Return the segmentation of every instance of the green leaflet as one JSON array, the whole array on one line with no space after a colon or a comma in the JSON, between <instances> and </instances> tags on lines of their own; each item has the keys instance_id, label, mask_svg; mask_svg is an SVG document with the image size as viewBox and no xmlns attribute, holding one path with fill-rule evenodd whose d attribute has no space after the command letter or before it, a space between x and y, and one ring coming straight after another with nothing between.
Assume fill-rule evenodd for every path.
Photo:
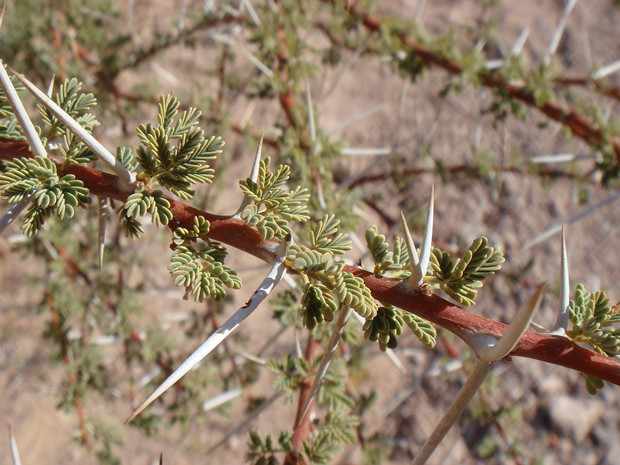
<instances>
[{"instance_id":1,"label":"green leaflet","mask_svg":"<svg viewBox=\"0 0 620 465\"><path fill-rule=\"evenodd\" d=\"M351 242L346 234L339 231L340 221L333 215L325 214L319 222L311 228L310 235L310 244L311 248L319 252L337 254L342 254L351 249Z\"/></svg>"},{"instance_id":2,"label":"green leaflet","mask_svg":"<svg viewBox=\"0 0 620 465\"><path fill-rule=\"evenodd\" d=\"M370 291L361 278L354 276L348 272L336 273L334 277L336 283L335 288L337 294L342 304L350 307L354 310L361 316L366 319L374 317L377 311L377 306Z\"/></svg>"},{"instance_id":3,"label":"green leaflet","mask_svg":"<svg viewBox=\"0 0 620 465\"><path fill-rule=\"evenodd\" d=\"M195 184L211 183L215 172L208 164L221 154L225 142L219 137L206 137L204 131L197 125L201 112L193 107L178 115L179 100L169 94L161 97L158 106L157 125L145 124L138 126L137 135L142 144L136 151L135 160L142 170L140 177L148 181L155 181L176 195L186 200L194 197L195 191L190 187ZM125 166L129 166L135 162L126 149L117 154Z\"/></svg>"},{"instance_id":4,"label":"green leaflet","mask_svg":"<svg viewBox=\"0 0 620 465\"><path fill-rule=\"evenodd\" d=\"M365 338L371 341L377 341L381 350L384 351L388 348L392 349L396 348L397 344L396 336L401 334L404 323L401 312L391 306L385 307L381 306L373 319L367 319L363 327Z\"/></svg>"},{"instance_id":5,"label":"green leaflet","mask_svg":"<svg viewBox=\"0 0 620 465\"><path fill-rule=\"evenodd\" d=\"M248 435L248 451L245 458L247 463L254 465L277 465L282 461L274 455L279 452L286 452L292 450L292 442L291 444L292 431L286 430L281 432L276 443L270 434L266 434L262 436L259 432L252 430Z\"/></svg>"},{"instance_id":6,"label":"green leaflet","mask_svg":"<svg viewBox=\"0 0 620 465\"><path fill-rule=\"evenodd\" d=\"M620 329L618 325L620 318L617 306L612 307L604 291L587 292L582 284L578 284L575 293L575 299L569 303L569 318L574 328L566 332L575 342L586 342L599 354L611 357L617 355L620 350Z\"/></svg>"},{"instance_id":7,"label":"green leaflet","mask_svg":"<svg viewBox=\"0 0 620 465\"><path fill-rule=\"evenodd\" d=\"M296 187L290 192L284 187L290 176L290 167L281 164L274 173L269 168L270 157L266 158L260 161L258 178L256 182L249 178L238 183L247 198L252 202L244 208L240 215L248 225L256 227L262 239L282 238L292 232L288 224L289 220L297 222L305 222L310 218L307 205L310 196L306 188Z\"/></svg>"},{"instance_id":8,"label":"green leaflet","mask_svg":"<svg viewBox=\"0 0 620 465\"><path fill-rule=\"evenodd\" d=\"M397 336L401 334L403 326L406 324L424 345L430 348L434 348L436 341L436 329L431 323L416 315L399 309L392 306L380 306L375 317L366 321L363 327L365 338L371 341L377 341L381 350L385 351L388 348L393 349L397 347Z\"/></svg>"},{"instance_id":9,"label":"green leaflet","mask_svg":"<svg viewBox=\"0 0 620 465\"><path fill-rule=\"evenodd\" d=\"M223 252L216 246L198 250L190 246L180 246L171 258L168 268L176 286L185 288L187 293L192 294L196 302L203 302L208 296L218 301L227 296L225 287L238 290L241 286L241 281L237 274L217 259Z\"/></svg>"},{"instance_id":10,"label":"green leaflet","mask_svg":"<svg viewBox=\"0 0 620 465\"><path fill-rule=\"evenodd\" d=\"M196 239L208 233L209 229L209 222L202 217L195 217L193 229L175 228L173 242L177 248L171 257L168 269L176 286L185 288L187 294L192 294L196 302L201 302L210 297L217 301L223 299L227 294L225 288L236 289L241 288L241 281L237 274L224 264L226 250L218 243L207 240L203 247L198 245Z\"/></svg>"},{"instance_id":11,"label":"green leaflet","mask_svg":"<svg viewBox=\"0 0 620 465\"><path fill-rule=\"evenodd\" d=\"M129 234L136 237L129 228L135 228L138 216L143 216L150 212L151 215L151 221L157 225L167 225L172 218L172 214L170 210L170 202L163 197L163 193L159 190L150 192L144 188L141 188L129 196L120 213L123 224Z\"/></svg>"},{"instance_id":12,"label":"green leaflet","mask_svg":"<svg viewBox=\"0 0 620 465\"><path fill-rule=\"evenodd\" d=\"M70 174L59 177L54 163L48 158L35 157L15 159L6 164L5 170L0 176L0 187L3 197L10 203L15 203L30 198L31 202L26 212L22 225L23 232L28 236L33 236L39 231L48 217L54 215L61 219L74 217L76 207L90 203L89 191L74 175Z\"/></svg>"},{"instance_id":13,"label":"green leaflet","mask_svg":"<svg viewBox=\"0 0 620 465\"><path fill-rule=\"evenodd\" d=\"M308 283L304 288L301 301L302 307L301 314L304 327L313 330L317 324L321 324L325 321L332 321L335 313L339 308L339 304L327 287L321 284L314 284Z\"/></svg>"},{"instance_id":14,"label":"green leaflet","mask_svg":"<svg viewBox=\"0 0 620 465\"><path fill-rule=\"evenodd\" d=\"M487 246L487 240L484 236L474 240L462 258L456 260L450 252L445 252L435 248L431 255L430 266L425 280L441 289L458 302L466 306L474 305L478 287L482 287L482 281L487 277L492 275L501 268L504 259L501 252L496 248Z\"/></svg>"},{"instance_id":15,"label":"green leaflet","mask_svg":"<svg viewBox=\"0 0 620 465\"><path fill-rule=\"evenodd\" d=\"M402 311L401 315L404 321L411 330L426 347L431 348L435 348L437 332L435 327L428 321L414 314Z\"/></svg>"},{"instance_id":16,"label":"green leaflet","mask_svg":"<svg viewBox=\"0 0 620 465\"><path fill-rule=\"evenodd\" d=\"M375 264L373 273L395 278L402 277L410 276L408 253L403 239L399 237L395 238L394 246L392 251L389 250L389 244L383 234L379 234L377 227L374 225L367 230L365 235L367 246Z\"/></svg>"},{"instance_id":17,"label":"green leaflet","mask_svg":"<svg viewBox=\"0 0 620 465\"><path fill-rule=\"evenodd\" d=\"M82 83L75 78L71 78L62 82L54 96L54 101L67 113L87 131L90 132L100 123L90 111L97 105L97 101L92 93L85 94L81 92L82 88ZM52 140L60 136L68 136L70 141L69 132L63 124L45 107L39 105L39 109L43 122L47 124L48 128L45 133L47 140ZM81 142L74 142L85 148ZM65 146L71 148L71 141ZM72 153L72 150L68 150L65 154ZM67 158L73 158L68 155Z\"/></svg>"}]
</instances>

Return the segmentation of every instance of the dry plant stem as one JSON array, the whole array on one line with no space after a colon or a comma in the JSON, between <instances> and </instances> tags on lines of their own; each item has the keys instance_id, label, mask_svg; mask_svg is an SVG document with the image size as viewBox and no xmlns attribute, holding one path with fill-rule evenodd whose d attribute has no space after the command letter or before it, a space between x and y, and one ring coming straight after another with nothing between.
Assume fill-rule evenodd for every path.
<instances>
[{"instance_id":1,"label":"dry plant stem","mask_svg":"<svg viewBox=\"0 0 620 465\"><path fill-rule=\"evenodd\" d=\"M291 440L292 444L292 450L286 454L283 465L300 465L305 463L299 455L304 441L309 438L311 431L311 412L314 408L315 400L309 401L312 389L313 377L307 377L301 384L299 390L299 397L297 407L297 411L294 424L295 426ZM304 359L310 363L314 357L320 354L323 349L321 342L314 339L309 335L304 355ZM306 404L309 404L307 409L305 409Z\"/></svg>"},{"instance_id":2,"label":"dry plant stem","mask_svg":"<svg viewBox=\"0 0 620 465\"><path fill-rule=\"evenodd\" d=\"M564 170L548 168L543 166L530 166L520 167L509 165L490 165L489 170L493 172L504 173L509 173L526 176L533 175L539 176L543 178L550 178L554 179L558 178L583 181L582 176ZM353 180L348 186L351 188L358 187L364 184L388 180L396 176L401 177L410 177L420 175L437 173L435 168L413 167L405 167L401 170L395 172L394 170L365 175ZM462 173L466 175L476 175L480 167L470 164L459 164L457 165L442 167L446 172L454 175ZM587 179L591 184L598 185L599 183L592 179ZM341 182L344 180L336 177L334 182Z\"/></svg>"},{"instance_id":3,"label":"dry plant stem","mask_svg":"<svg viewBox=\"0 0 620 465\"><path fill-rule=\"evenodd\" d=\"M428 459L436 448L459 418L479 388L489 372L492 365L493 364L477 359L465 383L452 403L415 458L413 465L424 465Z\"/></svg>"},{"instance_id":4,"label":"dry plant stem","mask_svg":"<svg viewBox=\"0 0 620 465\"><path fill-rule=\"evenodd\" d=\"M551 119L565 125L576 135L590 145L596 145L603 142L603 134L592 126L586 118L573 109L563 107L556 103L548 102L541 105L537 105L534 97L525 87L508 83L501 77L494 73L485 72L480 74L480 79L485 87L502 90L506 92L512 97L530 107L536 108ZM462 67L454 61L438 56L434 52L405 33L401 33L399 37L402 44L414 52L429 66L436 66L453 75L460 75L463 71ZM363 9L352 2L347 3L347 12L352 16L359 16L363 25L370 31L379 33L382 27L382 21L371 16ZM620 140L614 139L612 143L617 159L620 160ZM322 0L333 4L333 0Z\"/></svg>"},{"instance_id":5,"label":"dry plant stem","mask_svg":"<svg viewBox=\"0 0 620 465\"><path fill-rule=\"evenodd\" d=\"M322 358L321 363L314 378L310 393L303 410L301 419L305 418L305 416L320 387L322 381L328 369L334 354L338 346L348 320L352 312L351 307L345 307L340 310L338 318L333 328L333 331L328 344Z\"/></svg>"},{"instance_id":6,"label":"dry plant stem","mask_svg":"<svg viewBox=\"0 0 620 465\"><path fill-rule=\"evenodd\" d=\"M410 290L402 280L386 278L353 266L345 266L344 270L362 278L375 298L418 315L452 332L474 348L473 338L484 336L498 339L505 333L506 325L470 312L435 295L427 296ZM526 332L511 354L555 364L586 373L620 386L620 360L603 356L577 345L567 338L555 335ZM271 263L277 258L277 252L280 242L276 240L262 240L255 229L248 226L241 220L208 213L169 198L173 218L169 226L173 230L180 226L192 229L195 216L201 215L211 222L210 238L217 240ZM79 165L69 165L64 172L73 174L84 183L93 195L105 196L124 202L129 194L119 188L118 177ZM0 139L0 159L8 160L29 154L27 143ZM63 161L55 157L50 157L60 166ZM503 314L502 309L498 309L496 314Z\"/></svg>"}]
</instances>

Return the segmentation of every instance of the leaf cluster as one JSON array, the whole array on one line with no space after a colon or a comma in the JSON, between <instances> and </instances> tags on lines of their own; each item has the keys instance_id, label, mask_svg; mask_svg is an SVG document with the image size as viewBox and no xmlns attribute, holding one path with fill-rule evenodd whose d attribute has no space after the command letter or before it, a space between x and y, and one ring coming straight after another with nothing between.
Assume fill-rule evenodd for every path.
<instances>
[{"instance_id":1,"label":"leaf cluster","mask_svg":"<svg viewBox=\"0 0 620 465\"><path fill-rule=\"evenodd\" d=\"M567 335L576 342L585 342L598 353L610 357L615 357L620 351L620 318L619 305L611 306L609 300L604 291L587 292L582 284L578 284L575 293L575 299L569 303L569 318L572 324L572 329L567 331ZM589 394L596 394L604 385L603 381L593 376L583 374Z\"/></svg>"},{"instance_id":2,"label":"leaf cluster","mask_svg":"<svg viewBox=\"0 0 620 465\"><path fill-rule=\"evenodd\" d=\"M276 443L270 434L266 434L262 436L259 432L252 430L248 435L248 450L245 458L246 462L252 465L276 465L281 462L275 456L276 453L284 453L292 450L292 444L291 442L292 432L288 430L280 432Z\"/></svg>"},{"instance_id":3,"label":"leaf cluster","mask_svg":"<svg viewBox=\"0 0 620 465\"><path fill-rule=\"evenodd\" d=\"M317 325L325 321L332 321L334 313L344 305L350 307L365 318L374 316L377 308L369 289L365 285L362 279L343 271L344 263L336 260L336 256L344 254L346 250L350 250L350 242L347 236L339 231L340 221L333 216L326 214L320 221L311 227L310 232L309 246L293 244L289 249L285 264L304 276L304 283L302 301L302 315L304 326L313 330Z\"/></svg>"},{"instance_id":4,"label":"leaf cluster","mask_svg":"<svg viewBox=\"0 0 620 465\"><path fill-rule=\"evenodd\" d=\"M321 383L317 398L318 404L327 406L327 412L322 421L316 421L316 434L302 445L302 455L311 463L329 463L334 453L338 452L341 444L346 443L351 444L355 443L354 429L359 425L359 418L353 412L356 405L347 388L348 369L343 359L334 359L330 365Z\"/></svg>"},{"instance_id":5,"label":"leaf cluster","mask_svg":"<svg viewBox=\"0 0 620 465\"><path fill-rule=\"evenodd\" d=\"M451 297L465 306L472 306L478 290L482 285L482 281L500 269L504 259L502 253L496 248L487 245L488 241L484 236L474 240L461 259L456 258L450 253L435 248L431 255L430 266L425 279L445 292Z\"/></svg>"},{"instance_id":6,"label":"leaf cluster","mask_svg":"<svg viewBox=\"0 0 620 465\"><path fill-rule=\"evenodd\" d=\"M367 247L373 259L374 263L373 273L394 278L402 278L410 275L408 253L403 239L396 235L393 248L390 252L390 246L385 236L379 233L377 227L374 225L367 229L365 236Z\"/></svg>"},{"instance_id":7,"label":"leaf cluster","mask_svg":"<svg viewBox=\"0 0 620 465\"><path fill-rule=\"evenodd\" d=\"M212 182L214 171L207 163L214 160L221 152L224 142L220 137L206 137L204 131L197 125L201 112L194 108L187 109L179 116L179 100L170 94L161 97L158 106L157 125L146 124L138 126L137 135L142 144L136 151L135 159L142 170L138 178L148 183L155 181L182 199L190 199L196 194L191 185ZM124 164L131 164L133 160L125 149L122 153Z\"/></svg>"},{"instance_id":8,"label":"leaf cluster","mask_svg":"<svg viewBox=\"0 0 620 465\"><path fill-rule=\"evenodd\" d=\"M307 205L310 196L307 189L297 186L290 192L284 187L290 176L290 167L286 165L280 165L274 173L269 168L270 157L260 160L258 179L255 181L250 178L240 181L239 184L247 199L251 201L240 213L241 218L249 225L256 227L262 239L282 238L293 231L288 224L289 220L301 223L306 221L310 218Z\"/></svg>"},{"instance_id":9,"label":"leaf cluster","mask_svg":"<svg viewBox=\"0 0 620 465\"><path fill-rule=\"evenodd\" d=\"M19 158L6 163L4 171L0 176L0 189L4 198L10 203L19 202L28 199L32 199L22 224L22 230L28 236L32 236L38 232L49 216L54 215L61 219L74 217L76 207L91 203L88 189L73 174L59 175L55 164L48 158L34 157L36 158Z\"/></svg>"},{"instance_id":10,"label":"leaf cluster","mask_svg":"<svg viewBox=\"0 0 620 465\"><path fill-rule=\"evenodd\" d=\"M296 389L300 386L304 379L310 372L310 368L306 360L287 354L279 360L273 359L269 360L266 365L268 369L276 373L276 378L274 382L274 388L278 391L285 393L287 401L292 401Z\"/></svg>"},{"instance_id":11,"label":"leaf cluster","mask_svg":"<svg viewBox=\"0 0 620 465\"><path fill-rule=\"evenodd\" d=\"M75 78L71 78L62 83L53 97L54 101L70 116L86 130L90 132L100 124L94 115L89 111L97 105L97 101L92 93L82 93L82 83ZM39 105L39 110L43 121L48 127L46 133L47 140L53 140L60 136L67 136L70 132L61 121L44 106ZM72 145L78 143L72 141Z\"/></svg>"},{"instance_id":12,"label":"leaf cluster","mask_svg":"<svg viewBox=\"0 0 620 465\"><path fill-rule=\"evenodd\" d=\"M187 295L192 294L196 302L203 302L208 296L218 301L227 296L225 288L237 289L241 288L241 281L236 272L232 270L224 263L227 253L226 249L219 243L204 237L209 231L209 221L200 216L194 218L194 224L192 229L176 228L174 232L173 243L176 250L170 259L168 269L176 285L185 288ZM198 237L203 237L204 241L198 241Z\"/></svg>"},{"instance_id":13,"label":"leaf cluster","mask_svg":"<svg viewBox=\"0 0 620 465\"><path fill-rule=\"evenodd\" d=\"M170 210L170 203L167 199L163 197L163 192L159 190L150 191L145 188L140 188L130 195L120 211L121 224L128 235L135 238L139 237L144 231L137 217L146 215L147 213L151 214L151 221L157 225L167 225L173 216Z\"/></svg>"},{"instance_id":14,"label":"leaf cluster","mask_svg":"<svg viewBox=\"0 0 620 465\"><path fill-rule=\"evenodd\" d=\"M404 311L389 305L379 307L376 316L371 319L367 319L363 327L365 338L371 341L377 341L381 350L384 351L389 348L393 349L397 347L397 336L402 334L402 329L405 323L424 345L430 348L434 348L436 341L436 329L431 323L416 315L408 312Z\"/></svg>"}]
</instances>

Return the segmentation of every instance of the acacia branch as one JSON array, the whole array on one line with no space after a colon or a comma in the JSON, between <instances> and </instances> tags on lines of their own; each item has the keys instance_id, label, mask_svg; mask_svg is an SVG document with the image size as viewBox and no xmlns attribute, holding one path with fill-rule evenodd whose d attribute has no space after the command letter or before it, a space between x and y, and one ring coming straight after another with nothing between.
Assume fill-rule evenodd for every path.
<instances>
[{"instance_id":1,"label":"acacia branch","mask_svg":"<svg viewBox=\"0 0 620 465\"><path fill-rule=\"evenodd\" d=\"M485 87L507 93L514 99L521 102L530 107L536 108L549 118L567 127L577 136L582 139L589 145L599 145L607 140L608 136L591 124L587 118L574 109L554 102L546 102L538 105L535 98L526 87L509 83L495 72L486 70L478 73L481 82ZM440 68L452 75L461 75L464 71L461 65L455 61L438 55L428 47L422 44L406 33L400 32L398 37L402 45L414 53L425 63L429 66L435 66ZM353 17L358 17L365 28L374 33L380 33L382 26L382 22L352 2L347 2L346 12ZM610 141L617 159L620 163L620 140L613 137ZM334 4L334 0L322 0L328 3Z\"/></svg>"},{"instance_id":2,"label":"acacia branch","mask_svg":"<svg viewBox=\"0 0 620 465\"><path fill-rule=\"evenodd\" d=\"M484 317L452 304L436 295L428 296L409 290L403 280L386 278L356 267L346 265L343 270L362 278L377 300L388 303L426 319L452 332L473 348L479 338L499 339L505 332L507 325ZM600 355L576 344L566 337L542 333L526 332L510 355L530 358L576 370L620 386L620 360ZM280 240L262 240L257 230L247 225L240 219L212 214L192 207L167 196L173 217L169 225L172 230L180 226L191 229L198 214L211 222L210 237L271 263L276 259ZM73 164L66 167L65 172L73 174L84 183L93 195L109 197L124 202L129 194L120 188L118 177L88 167ZM32 156L26 142L18 142L0 138L0 159L9 160L21 156ZM62 159L51 157L59 167L62 163Z\"/></svg>"}]
</instances>

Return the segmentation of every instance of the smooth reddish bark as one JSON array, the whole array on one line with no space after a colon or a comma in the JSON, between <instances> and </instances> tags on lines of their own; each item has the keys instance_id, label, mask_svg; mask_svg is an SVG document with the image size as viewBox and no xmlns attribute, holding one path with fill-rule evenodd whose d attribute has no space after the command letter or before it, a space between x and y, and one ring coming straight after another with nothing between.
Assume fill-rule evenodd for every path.
<instances>
[{"instance_id":1,"label":"smooth reddish bark","mask_svg":"<svg viewBox=\"0 0 620 465\"><path fill-rule=\"evenodd\" d=\"M391 304L420 316L452 332L474 348L481 339L493 340L501 337L507 326L502 323L491 320L452 304L436 295L429 296L409 290L403 281L382 277L356 267L346 266L344 270L362 278L376 299ZM620 359L603 356L574 343L568 338L554 335L526 332L511 355L530 358L562 366L592 375L620 386ZM171 230L179 226L192 227L194 217L199 214L211 222L210 237L269 262L273 261L279 242L275 240L262 240L255 229L248 226L240 219L215 215L189 206L168 197L174 217L170 224ZM73 174L85 184L92 194L125 201L129 193L123 189L117 177L92 168L71 164L65 171ZM0 159L9 160L16 157L31 156L27 143L11 141L0 138Z\"/></svg>"}]
</instances>

